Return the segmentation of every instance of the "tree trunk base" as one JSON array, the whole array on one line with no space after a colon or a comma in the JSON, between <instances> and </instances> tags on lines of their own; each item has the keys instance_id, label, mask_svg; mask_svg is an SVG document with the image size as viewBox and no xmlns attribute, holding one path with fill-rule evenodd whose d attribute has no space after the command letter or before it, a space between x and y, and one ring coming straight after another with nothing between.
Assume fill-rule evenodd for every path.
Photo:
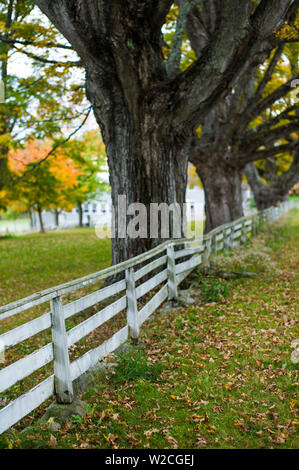
<instances>
[{"instance_id":1,"label":"tree trunk base","mask_svg":"<svg viewBox=\"0 0 299 470\"><path fill-rule=\"evenodd\" d=\"M215 228L223 224L231 222L243 216L242 195L241 183L242 181L242 170L238 168L223 165L222 158L218 161L213 159L213 164L205 168L203 164L196 169L199 174L205 190L205 213L206 217L205 224L205 232L206 234Z\"/></svg>"}]
</instances>

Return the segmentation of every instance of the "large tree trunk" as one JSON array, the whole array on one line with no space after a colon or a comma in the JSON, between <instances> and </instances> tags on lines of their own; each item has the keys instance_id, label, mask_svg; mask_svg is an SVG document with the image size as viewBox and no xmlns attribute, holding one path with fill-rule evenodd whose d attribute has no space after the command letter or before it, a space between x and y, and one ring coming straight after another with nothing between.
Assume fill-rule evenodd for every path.
<instances>
[{"instance_id":1,"label":"large tree trunk","mask_svg":"<svg viewBox=\"0 0 299 470\"><path fill-rule=\"evenodd\" d=\"M165 203L169 205L176 203L181 205L185 202L188 156L187 143L176 143L166 117L162 120L158 110L154 112L152 103L149 109L146 99L138 98L139 89L134 90L136 96L132 97L133 104L129 105L123 100L123 96L119 96L119 100L111 110L109 118L103 121L103 113L97 97L99 88L91 77L87 83L88 95L93 105L97 120L101 127L107 152L111 186L112 190L112 202L114 210L114 235L112 241L112 263L115 264L130 258L152 248L164 240L159 232L158 238L151 238L150 233L150 203ZM120 234L119 219L125 214L122 207L119 214L118 196L126 196L127 207L135 203L141 203L146 207L148 219L147 224L147 237L132 238L126 234ZM174 234L170 223L169 239L173 237ZM127 226L134 215L126 216Z\"/></svg>"},{"instance_id":2,"label":"large tree trunk","mask_svg":"<svg viewBox=\"0 0 299 470\"><path fill-rule=\"evenodd\" d=\"M171 136L165 136L157 130L154 135L141 134L131 129L126 131L119 137L122 142L119 146L116 141L107 146L108 160L110 175L110 182L112 189L112 201L114 209L114 236L112 240L112 262L115 264L139 254L152 248L164 240L161 233L161 222L159 217L158 238L151 238L150 203L165 203L169 206L174 203L178 203L181 208L185 200L187 177L187 156L171 142ZM119 221L123 215L123 208L118 205L120 195L125 195L127 207L135 203L141 203L145 206L147 213L147 227L141 227L147 231L141 237L133 238L127 233L122 237ZM129 223L138 212L125 217L127 228ZM169 239L176 235L170 221Z\"/></svg>"},{"instance_id":3,"label":"large tree trunk","mask_svg":"<svg viewBox=\"0 0 299 470\"><path fill-rule=\"evenodd\" d=\"M266 177L267 185L262 181L259 175L257 167L252 163L246 165L244 172L253 193L255 202L258 210L263 210L272 206L276 206L280 203L287 200L289 195L289 191L298 177L299 173L299 159L298 152L289 170L281 175L272 174L270 178Z\"/></svg>"},{"instance_id":4,"label":"large tree trunk","mask_svg":"<svg viewBox=\"0 0 299 470\"><path fill-rule=\"evenodd\" d=\"M284 201L288 200L288 191L286 194L280 191L279 188L270 188L272 187L267 188L266 186L257 192L253 191L254 197L258 211L263 210L273 206L277 206L280 203Z\"/></svg>"},{"instance_id":5,"label":"large tree trunk","mask_svg":"<svg viewBox=\"0 0 299 470\"><path fill-rule=\"evenodd\" d=\"M230 222L243 216L242 197L241 183L242 181L242 172L239 168L225 165L222 160L213 158L207 161L207 165L201 165L197 170L203 185L205 193L205 213L206 217L205 224L205 234L218 226Z\"/></svg>"}]
</instances>

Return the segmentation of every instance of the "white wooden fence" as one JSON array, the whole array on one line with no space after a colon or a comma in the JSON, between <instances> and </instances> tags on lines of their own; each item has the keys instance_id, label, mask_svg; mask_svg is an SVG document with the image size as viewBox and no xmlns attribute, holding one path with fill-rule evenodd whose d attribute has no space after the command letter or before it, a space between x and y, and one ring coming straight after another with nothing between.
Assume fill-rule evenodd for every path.
<instances>
[{"instance_id":1,"label":"white wooden fence","mask_svg":"<svg viewBox=\"0 0 299 470\"><path fill-rule=\"evenodd\" d=\"M287 202L280 205L218 227L202 238L195 240L170 240L143 254L119 264L76 280L42 291L22 299L0 307L0 321L44 303L50 301L51 311L0 335L0 343L7 348L14 346L49 328L52 330L52 341L41 348L0 370L0 394L45 365L53 361L53 374L0 410L0 433L5 431L32 411L54 394L60 403L70 403L73 398L73 381L87 371L104 357L115 350L129 338L136 340L139 335L140 327L157 308L167 299L177 298L178 286L195 267L207 264L211 256L217 256L219 251L228 252L238 244L244 242L249 234L256 235L261 221L275 220L290 209L294 204ZM127 313L127 324L99 346L89 351L73 362L69 358L69 348L81 339L125 309ZM63 295L89 285L113 275L122 273L126 278L64 305L61 300ZM70 317L112 296L124 292L120 298L66 332L65 320ZM162 284L164 284L146 304L138 311L137 300ZM162 270L140 284L142 278L157 268ZM137 271L136 266L143 264ZM181 258L190 258L182 262Z\"/></svg>"}]
</instances>

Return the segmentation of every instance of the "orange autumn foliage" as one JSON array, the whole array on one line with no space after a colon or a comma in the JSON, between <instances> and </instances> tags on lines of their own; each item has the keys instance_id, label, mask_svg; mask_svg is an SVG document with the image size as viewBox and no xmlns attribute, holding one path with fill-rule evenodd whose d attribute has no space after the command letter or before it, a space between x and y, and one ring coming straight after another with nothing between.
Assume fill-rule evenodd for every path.
<instances>
[{"instance_id":1,"label":"orange autumn foliage","mask_svg":"<svg viewBox=\"0 0 299 470\"><path fill-rule=\"evenodd\" d=\"M36 163L41 160L50 152L52 145L50 141L40 142L36 140L30 140L24 149L20 149L16 151L11 151L9 154L9 167L12 172L18 175L22 175L26 170L28 164ZM51 155L48 159L50 163L50 172L67 187L72 187L76 184L78 176L81 174L81 170L77 168L75 164L72 160L62 149L58 149L55 153Z\"/></svg>"},{"instance_id":2,"label":"orange autumn foliage","mask_svg":"<svg viewBox=\"0 0 299 470\"><path fill-rule=\"evenodd\" d=\"M42 142L35 140L29 140L25 148L10 152L8 160L10 171L17 176L25 175L17 182L15 194L11 200L11 204L17 210L22 211L32 207L33 197L27 201L26 194L31 193L32 196L36 192L36 202L48 209L56 209L71 210L74 206L69 197L69 193L77 184L81 171L75 164L68 154L60 148L45 161L40 163L33 171L29 171L33 164L37 163L43 159L49 153L52 148L52 143L49 141ZM51 197L49 200L49 195L45 182L47 175L51 185ZM43 189L45 193L45 197L43 199Z\"/></svg>"}]
</instances>

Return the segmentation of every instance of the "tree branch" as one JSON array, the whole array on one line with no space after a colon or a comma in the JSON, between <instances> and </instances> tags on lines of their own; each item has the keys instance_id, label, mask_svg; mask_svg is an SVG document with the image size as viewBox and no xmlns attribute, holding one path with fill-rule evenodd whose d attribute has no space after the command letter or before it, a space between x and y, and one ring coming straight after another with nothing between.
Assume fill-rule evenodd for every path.
<instances>
[{"instance_id":1,"label":"tree branch","mask_svg":"<svg viewBox=\"0 0 299 470\"><path fill-rule=\"evenodd\" d=\"M291 121L299 120L298 119L298 115L294 114L295 115L289 114L297 110L298 107L296 103L283 111L271 119L269 119L263 123L261 124L256 128L249 130L248 130L243 134L243 138L248 140L255 139L258 135L260 133L266 132L270 130L275 125L280 123L280 121L285 119Z\"/></svg>"},{"instance_id":2,"label":"tree branch","mask_svg":"<svg viewBox=\"0 0 299 470\"><path fill-rule=\"evenodd\" d=\"M14 49L16 49L18 52L23 54L29 57L34 60L38 61L42 63L51 64L59 66L67 66L82 67L82 61L59 61L48 59L41 57L29 52L22 49L19 49L17 46L13 45Z\"/></svg>"},{"instance_id":3,"label":"tree branch","mask_svg":"<svg viewBox=\"0 0 299 470\"><path fill-rule=\"evenodd\" d=\"M160 30L165 21L165 19L171 7L171 6L174 2L170 0L151 0L152 5L153 19L152 23L154 28L159 28Z\"/></svg>"},{"instance_id":4,"label":"tree branch","mask_svg":"<svg viewBox=\"0 0 299 470\"><path fill-rule=\"evenodd\" d=\"M284 153L294 151L298 145L297 141L292 143L284 144L276 146L274 146L270 149L260 150L247 155L241 156L239 161L245 163L253 162L258 160L265 159Z\"/></svg>"},{"instance_id":5,"label":"tree branch","mask_svg":"<svg viewBox=\"0 0 299 470\"><path fill-rule=\"evenodd\" d=\"M69 134L67 138L66 138L54 145L47 155L37 162L32 164L28 170L27 170L21 175L16 178L12 178L10 182L10 183L14 184L16 183L23 178L29 173L33 171L44 162L60 147L69 141L76 133L80 131L85 124L91 112L92 108L92 106L90 106L86 115L84 119L80 125L73 131Z\"/></svg>"},{"instance_id":6,"label":"tree branch","mask_svg":"<svg viewBox=\"0 0 299 470\"><path fill-rule=\"evenodd\" d=\"M289 136L294 132L298 132L299 128L299 120L297 117L297 120L293 122L280 126L274 129L271 129L266 132L257 133L253 138L249 139L241 139L240 151L242 154L247 153L251 153L259 148L259 147L268 145L279 139L287 138Z\"/></svg>"},{"instance_id":7,"label":"tree branch","mask_svg":"<svg viewBox=\"0 0 299 470\"><path fill-rule=\"evenodd\" d=\"M271 79L275 68L281 56L283 49L283 45L279 45L281 46L278 46L268 67L258 87L254 96L254 99L257 101L261 98L266 86Z\"/></svg>"},{"instance_id":8,"label":"tree branch","mask_svg":"<svg viewBox=\"0 0 299 470\"><path fill-rule=\"evenodd\" d=\"M18 44L26 46L31 46L39 48L57 48L69 50L73 51L73 49L71 46L60 44L50 43L52 42L46 43L35 41L26 40L10 39L0 34L0 40L8 44Z\"/></svg>"},{"instance_id":9,"label":"tree branch","mask_svg":"<svg viewBox=\"0 0 299 470\"><path fill-rule=\"evenodd\" d=\"M237 1L226 0L221 11L221 18L214 38L205 49L201 57L196 62L177 78L176 100L173 111L174 116L173 123L176 129L183 133L186 126L193 127L201 122L199 116L205 113L223 92L227 93L233 80L242 69L249 55L256 51L257 43L264 41L271 35L274 29L285 16L293 0L262 0L254 14L250 17L251 2L244 0Z\"/></svg>"},{"instance_id":10,"label":"tree branch","mask_svg":"<svg viewBox=\"0 0 299 470\"><path fill-rule=\"evenodd\" d=\"M89 57L91 58L90 49L95 46L92 40L93 35L99 39L102 35L103 41L98 41L99 53L103 46L105 33L105 29L100 16L101 9L111 9L107 2L100 0L97 2L96 8L89 4L86 9L82 8L76 2L68 0L60 0L58 3L51 0L34 0L34 2L40 9L50 20L64 36L77 52L81 59ZM78 27L80 24L80 19L84 23L78 32ZM84 30L86 21L89 26L89 30Z\"/></svg>"},{"instance_id":11,"label":"tree branch","mask_svg":"<svg viewBox=\"0 0 299 470\"><path fill-rule=\"evenodd\" d=\"M167 73L170 78L174 78L179 71L181 56L181 50L183 39L187 18L191 9L198 3L198 0L178 0L179 8L179 12L176 25L176 29L173 37L172 46L172 51L170 55L166 64L166 69Z\"/></svg>"},{"instance_id":12,"label":"tree branch","mask_svg":"<svg viewBox=\"0 0 299 470\"><path fill-rule=\"evenodd\" d=\"M203 20L206 30L209 34L211 36L214 32L216 28L218 13L222 12L221 11L221 6L219 0L210 0L208 2L206 1L205 0L202 4L202 14Z\"/></svg>"},{"instance_id":13,"label":"tree branch","mask_svg":"<svg viewBox=\"0 0 299 470\"><path fill-rule=\"evenodd\" d=\"M282 177L284 186L289 190L299 181L299 149L297 148L294 154L293 160L291 165L288 171L282 174L280 177Z\"/></svg>"},{"instance_id":14,"label":"tree branch","mask_svg":"<svg viewBox=\"0 0 299 470\"><path fill-rule=\"evenodd\" d=\"M264 184L261 179L256 166L253 162L247 163L244 169L244 173L249 184L254 194L260 191Z\"/></svg>"},{"instance_id":15,"label":"tree branch","mask_svg":"<svg viewBox=\"0 0 299 470\"><path fill-rule=\"evenodd\" d=\"M259 195L258 194L265 191L274 192L287 193L299 180L299 153L298 148L294 153L292 164L288 170L279 175L275 172L275 178L266 178L267 184L263 183L258 170L254 163L249 163L245 166L244 173L250 186L255 194Z\"/></svg>"},{"instance_id":16,"label":"tree branch","mask_svg":"<svg viewBox=\"0 0 299 470\"><path fill-rule=\"evenodd\" d=\"M248 106L243 115L244 117L244 124L248 124L256 117L260 115L268 108L278 100L287 94L292 91L292 87L291 87L293 80L299 79L299 74L297 74L289 80L284 84L277 88L277 89L262 100L256 103L254 98Z\"/></svg>"},{"instance_id":17,"label":"tree branch","mask_svg":"<svg viewBox=\"0 0 299 470\"><path fill-rule=\"evenodd\" d=\"M203 22L198 6L193 7L188 15L186 23L186 32L189 40L191 44L191 46L195 53L197 58L199 58L203 50L207 45L209 41L209 34ZM204 1L204 6L206 3Z\"/></svg>"}]
</instances>

